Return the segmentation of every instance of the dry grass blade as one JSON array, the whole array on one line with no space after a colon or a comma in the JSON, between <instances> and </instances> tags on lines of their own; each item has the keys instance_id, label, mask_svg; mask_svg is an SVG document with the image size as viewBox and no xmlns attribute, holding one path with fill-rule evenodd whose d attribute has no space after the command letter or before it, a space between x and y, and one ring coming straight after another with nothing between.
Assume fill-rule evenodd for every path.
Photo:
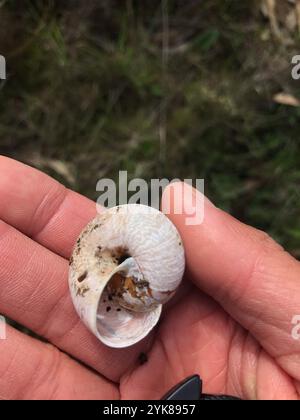
<instances>
[{"instance_id":1,"label":"dry grass blade","mask_svg":"<svg viewBox=\"0 0 300 420\"><path fill-rule=\"evenodd\" d=\"M292 95L287 93L282 92L273 96L274 103L275 102L279 104L296 107L299 107L300 105L300 100L296 98L296 97Z\"/></svg>"}]
</instances>

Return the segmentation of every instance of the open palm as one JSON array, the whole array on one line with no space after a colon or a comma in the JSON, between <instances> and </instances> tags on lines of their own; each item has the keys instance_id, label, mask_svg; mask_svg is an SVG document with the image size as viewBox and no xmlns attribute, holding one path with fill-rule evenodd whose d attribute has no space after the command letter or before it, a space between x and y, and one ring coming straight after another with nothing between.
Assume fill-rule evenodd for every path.
<instances>
[{"instance_id":1,"label":"open palm","mask_svg":"<svg viewBox=\"0 0 300 420\"><path fill-rule=\"evenodd\" d=\"M189 375L197 373L204 379L205 392L230 394L245 398L298 399L300 394L300 342L292 338L292 318L300 312L300 265L264 234L240 223L206 201L204 222L198 226L185 226L184 215L169 215L182 235L187 257L187 274L182 288L166 310L159 325L151 335L142 342L127 349L111 349L101 344L82 324L75 312L68 291L68 258L78 235L82 229L95 215L95 205L87 199L69 190L42 173L5 157L0 158L0 312L22 324L47 340L47 344L23 334L11 327L7 327L7 340L0 340L0 399L159 399L171 387ZM195 200L198 193L194 191Z\"/></svg>"}]
</instances>

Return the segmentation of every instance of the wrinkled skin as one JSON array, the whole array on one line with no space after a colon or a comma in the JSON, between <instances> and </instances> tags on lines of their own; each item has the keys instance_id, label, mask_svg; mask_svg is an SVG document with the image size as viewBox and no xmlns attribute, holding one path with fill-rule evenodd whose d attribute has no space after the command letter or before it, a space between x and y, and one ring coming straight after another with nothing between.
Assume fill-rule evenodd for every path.
<instances>
[{"instance_id":1,"label":"wrinkled skin","mask_svg":"<svg viewBox=\"0 0 300 420\"><path fill-rule=\"evenodd\" d=\"M7 340L0 340L0 398L8 399L158 399L172 386L190 374L199 373L204 380L205 392L231 394L247 399L300 399L300 341L292 337L292 318L300 313L300 265L265 234L239 222L215 207L206 199L204 222L197 226L186 226L185 215L169 215L181 233L187 255L187 270L182 288L166 310L160 324L148 338L131 348L119 350L105 347L85 329L75 313L68 291L68 259L79 232L95 214L95 205L84 197L68 190L47 176L33 169L4 157L0 157L0 312L22 324L49 341L49 345L7 326ZM203 197L194 190L193 198L182 195L186 210ZM164 196L170 195L182 187L175 183ZM149 360L141 365L140 353L146 353Z\"/></svg>"}]
</instances>

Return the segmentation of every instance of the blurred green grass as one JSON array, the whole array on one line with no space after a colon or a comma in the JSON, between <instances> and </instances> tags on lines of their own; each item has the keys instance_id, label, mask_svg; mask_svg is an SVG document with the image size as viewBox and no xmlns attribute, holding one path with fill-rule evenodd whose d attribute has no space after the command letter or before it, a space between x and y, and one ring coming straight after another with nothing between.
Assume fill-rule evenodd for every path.
<instances>
[{"instance_id":1,"label":"blurred green grass","mask_svg":"<svg viewBox=\"0 0 300 420\"><path fill-rule=\"evenodd\" d=\"M296 34L292 43L284 45L272 38L268 23L259 11L259 2L230 0L94 1L32 1L8 0L0 2L0 53L7 57L9 79L0 85L0 153L35 165L74 189L93 199L97 198L96 183L100 177L118 178L118 170L128 170L129 177L158 178L205 178L207 195L218 205L245 222L267 231L295 255L300 257L299 187L300 183L299 123L300 109L277 104L271 98L281 90L300 98L300 83L291 79L291 57L299 52L299 40Z\"/></svg>"}]
</instances>

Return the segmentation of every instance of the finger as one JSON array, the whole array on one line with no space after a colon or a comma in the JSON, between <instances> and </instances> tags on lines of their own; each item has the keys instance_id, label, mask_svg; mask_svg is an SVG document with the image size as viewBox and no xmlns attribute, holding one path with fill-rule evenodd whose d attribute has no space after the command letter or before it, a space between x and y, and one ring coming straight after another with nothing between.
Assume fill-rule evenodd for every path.
<instances>
[{"instance_id":1,"label":"finger","mask_svg":"<svg viewBox=\"0 0 300 420\"><path fill-rule=\"evenodd\" d=\"M39 171L21 163L0 155L0 219L11 225L61 256L68 258L79 234L83 228L96 214L95 203L80 195L67 189L61 184Z\"/></svg>"},{"instance_id":2,"label":"finger","mask_svg":"<svg viewBox=\"0 0 300 420\"><path fill-rule=\"evenodd\" d=\"M196 284L215 299L240 323L254 335L261 344L278 362L293 377L300 381L300 341L292 339L292 319L300 310L300 264L265 234L238 221L214 206L207 198L204 204L204 219L202 223L196 226L186 225L187 218L195 207L196 202L201 209L202 194L195 190L190 194L183 195L182 183L176 183L171 185L165 192L163 199L163 207L167 206L168 197L171 197L171 212L170 217L181 233L186 251L187 267L188 272ZM185 207L182 214L174 214L174 203L179 194ZM185 191L191 191L191 187L185 185Z\"/></svg>"},{"instance_id":3,"label":"finger","mask_svg":"<svg viewBox=\"0 0 300 420\"><path fill-rule=\"evenodd\" d=\"M292 380L261 347L257 341L222 310L219 305L206 295L196 290L193 285L189 294L168 311L168 316L162 322L158 331L154 345L149 353L147 362L122 378L120 389L123 399L160 399L170 389L189 376L199 374L203 382L203 393L233 395L247 400L252 399L257 400L297 399L297 394Z\"/></svg>"},{"instance_id":4,"label":"finger","mask_svg":"<svg viewBox=\"0 0 300 420\"><path fill-rule=\"evenodd\" d=\"M45 344L21 333L7 326L7 338L0 341L1 356L0 361L0 399L6 399L10 400L17 399L49 399L53 400L62 399L119 399L118 391L115 385L85 368L61 352L51 345Z\"/></svg>"},{"instance_id":5,"label":"finger","mask_svg":"<svg viewBox=\"0 0 300 420\"><path fill-rule=\"evenodd\" d=\"M0 312L11 318L49 340L58 347L90 366L112 380L118 381L121 375L138 360L140 352L145 350L150 342L150 337L137 345L124 350L111 349L102 344L87 330L76 313L70 298L68 283L68 262L30 239L3 222L0 222Z\"/></svg>"}]
</instances>

